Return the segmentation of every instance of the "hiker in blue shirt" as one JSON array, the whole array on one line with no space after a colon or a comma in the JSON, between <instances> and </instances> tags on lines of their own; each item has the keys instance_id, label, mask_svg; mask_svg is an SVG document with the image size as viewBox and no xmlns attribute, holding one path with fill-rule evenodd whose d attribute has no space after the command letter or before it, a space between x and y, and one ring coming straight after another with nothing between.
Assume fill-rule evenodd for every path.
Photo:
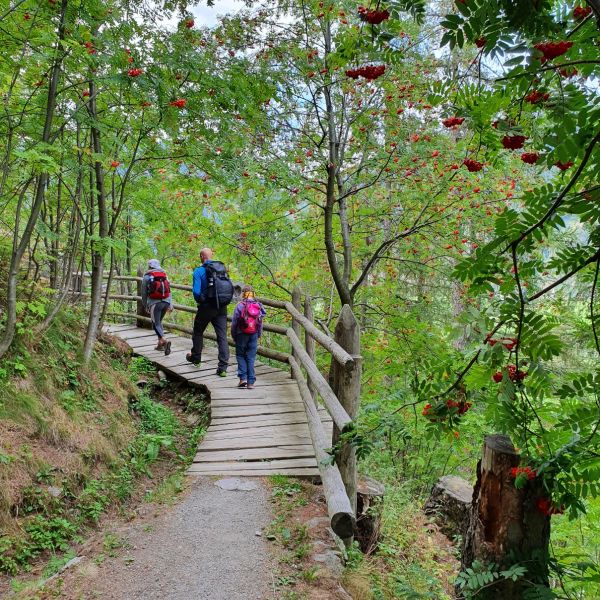
<instances>
[{"instance_id":1,"label":"hiker in blue shirt","mask_svg":"<svg viewBox=\"0 0 600 600\"><path fill-rule=\"evenodd\" d=\"M217 337L218 353L218 365L216 374L225 378L229 360L229 348L227 338L227 307L233 296L233 287L223 263L212 260L213 253L211 249L205 248L200 251L200 256L202 264L193 271L193 295L198 307L198 309L194 322L192 341L193 345L191 352L186 355L187 361L199 366L201 362L203 343L203 333L210 322L213 326Z\"/></svg>"}]
</instances>

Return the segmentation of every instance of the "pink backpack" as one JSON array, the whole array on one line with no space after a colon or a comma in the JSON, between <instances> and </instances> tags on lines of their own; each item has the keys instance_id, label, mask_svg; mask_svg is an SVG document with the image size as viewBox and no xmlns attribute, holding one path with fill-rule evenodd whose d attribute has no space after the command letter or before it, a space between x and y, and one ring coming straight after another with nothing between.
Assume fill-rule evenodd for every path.
<instances>
[{"instance_id":1,"label":"pink backpack","mask_svg":"<svg viewBox=\"0 0 600 600\"><path fill-rule=\"evenodd\" d=\"M253 301L243 301L244 306L240 318L240 331L245 334L252 334L257 332L258 330L261 318L261 306L259 302Z\"/></svg>"}]
</instances>

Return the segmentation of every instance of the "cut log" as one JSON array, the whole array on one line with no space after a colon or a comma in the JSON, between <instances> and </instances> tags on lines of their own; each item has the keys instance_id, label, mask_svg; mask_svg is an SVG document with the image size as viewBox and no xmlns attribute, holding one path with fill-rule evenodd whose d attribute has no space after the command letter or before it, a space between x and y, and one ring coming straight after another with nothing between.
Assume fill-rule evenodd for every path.
<instances>
[{"instance_id":1,"label":"cut log","mask_svg":"<svg viewBox=\"0 0 600 600\"><path fill-rule=\"evenodd\" d=\"M440 478L432 489L431 494L424 507L425 514L433 519L445 535L450 538L460 536L464 539L469 522L469 517L473 493L473 486L463 479L453 475L447 475Z\"/></svg>"},{"instance_id":2,"label":"cut log","mask_svg":"<svg viewBox=\"0 0 600 600\"><path fill-rule=\"evenodd\" d=\"M355 532L355 538L358 542L363 553L369 554L375 551L378 544L381 526L381 520L385 488L383 484L367 476L362 475L358 477L357 486L357 510Z\"/></svg>"},{"instance_id":3,"label":"cut log","mask_svg":"<svg viewBox=\"0 0 600 600\"><path fill-rule=\"evenodd\" d=\"M492 585L481 590L476 596L481 600L523 599L533 585L548 586L548 549L550 533L550 517L541 513L536 505L539 498L545 497L542 484L537 478L529 481L522 490L515 487L511 469L518 466L520 459L510 439L504 435L492 435L485 438L482 457L477 466L477 477L470 514L469 525L465 537L462 555L462 571L471 566L475 560L484 563L496 563L497 570L506 569L517 563L528 568L525 576L515 581L501 578Z\"/></svg>"}]
</instances>

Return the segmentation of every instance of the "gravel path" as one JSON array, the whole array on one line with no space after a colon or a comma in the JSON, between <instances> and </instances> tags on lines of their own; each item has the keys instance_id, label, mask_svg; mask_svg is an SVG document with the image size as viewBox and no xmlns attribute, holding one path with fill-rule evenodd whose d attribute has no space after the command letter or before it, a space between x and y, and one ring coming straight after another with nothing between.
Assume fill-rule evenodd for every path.
<instances>
[{"instance_id":1,"label":"gravel path","mask_svg":"<svg viewBox=\"0 0 600 600\"><path fill-rule=\"evenodd\" d=\"M191 484L191 488L182 500L152 521L150 529L147 521L130 526L122 536L131 547L118 557L102 563L87 583L84 598L110 600L266 600L273 598L271 567L267 541L255 533L270 524L272 517L266 486L258 479L223 479L195 478Z\"/></svg>"}]
</instances>

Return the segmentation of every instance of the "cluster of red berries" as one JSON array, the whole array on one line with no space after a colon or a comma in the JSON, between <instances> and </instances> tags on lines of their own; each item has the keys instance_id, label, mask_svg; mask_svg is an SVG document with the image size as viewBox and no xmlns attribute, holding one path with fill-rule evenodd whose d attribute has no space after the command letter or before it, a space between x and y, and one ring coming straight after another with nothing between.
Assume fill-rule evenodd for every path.
<instances>
[{"instance_id":1,"label":"cluster of red berries","mask_svg":"<svg viewBox=\"0 0 600 600\"><path fill-rule=\"evenodd\" d=\"M502 138L501 142L504 148L509 149L518 149L523 147L527 136L517 135L513 135L511 136L507 135Z\"/></svg>"},{"instance_id":2,"label":"cluster of red berries","mask_svg":"<svg viewBox=\"0 0 600 600\"><path fill-rule=\"evenodd\" d=\"M592 10L592 8L590 7L578 6L574 8L573 13L573 17L577 20L582 20L584 19L591 14Z\"/></svg>"},{"instance_id":3,"label":"cluster of red berries","mask_svg":"<svg viewBox=\"0 0 600 600\"><path fill-rule=\"evenodd\" d=\"M112 161L111 162L111 168L117 168L120 164L120 162L115 160L114 160Z\"/></svg>"},{"instance_id":4,"label":"cluster of red berries","mask_svg":"<svg viewBox=\"0 0 600 600\"><path fill-rule=\"evenodd\" d=\"M360 67L353 69L349 69L344 72L349 77L353 79L357 79L358 77L362 77L368 80L374 80L376 79L385 73L386 65L368 65L366 66Z\"/></svg>"},{"instance_id":5,"label":"cluster of red berries","mask_svg":"<svg viewBox=\"0 0 600 600\"><path fill-rule=\"evenodd\" d=\"M455 127L460 125L464 122L465 118L461 117L454 116L442 120L442 123L445 127L450 128Z\"/></svg>"},{"instance_id":6,"label":"cluster of red berries","mask_svg":"<svg viewBox=\"0 0 600 600\"><path fill-rule=\"evenodd\" d=\"M133 69L129 69L127 73L129 77L137 77L143 74L143 70L140 68L131 68Z\"/></svg>"},{"instance_id":7,"label":"cluster of red berries","mask_svg":"<svg viewBox=\"0 0 600 600\"><path fill-rule=\"evenodd\" d=\"M556 514L563 514L564 510L564 506L557 507L553 505L550 499L546 498L539 498L536 503L536 507L539 512L546 516L550 516Z\"/></svg>"},{"instance_id":8,"label":"cluster of red berries","mask_svg":"<svg viewBox=\"0 0 600 600\"><path fill-rule=\"evenodd\" d=\"M95 48L94 47L92 42L88 41L89 42L85 42L84 45L86 47L88 54L94 54L97 52Z\"/></svg>"},{"instance_id":9,"label":"cluster of red berries","mask_svg":"<svg viewBox=\"0 0 600 600\"><path fill-rule=\"evenodd\" d=\"M527 164L534 164L538 161L539 157L539 154L535 152L528 152L530 153L525 152L527 153L522 153L521 158L522 161Z\"/></svg>"},{"instance_id":10,"label":"cluster of red berries","mask_svg":"<svg viewBox=\"0 0 600 600\"><path fill-rule=\"evenodd\" d=\"M480 162L473 159L467 158L463 160L463 165L466 166L469 172L476 172L482 170L484 164Z\"/></svg>"},{"instance_id":11,"label":"cluster of red berries","mask_svg":"<svg viewBox=\"0 0 600 600\"><path fill-rule=\"evenodd\" d=\"M549 98L550 94L546 92L544 93L538 91L538 90L534 90L525 97L525 101L531 104L538 104L547 101Z\"/></svg>"},{"instance_id":12,"label":"cluster of red berries","mask_svg":"<svg viewBox=\"0 0 600 600\"><path fill-rule=\"evenodd\" d=\"M515 365L508 365L507 369L508 375L510 380L514 382L518 381L522 381L527 375L527 373L521 370L517 370ZM503 379L503 375L502 371L498 371L492 376L493 382L500 383Z\"/></svg>"},{"instance_id":13,"label":"cluster of red berries","mask_svg":"<svg viewBox=\"0 0 600 600\"><path fill-rule=\"evenodd\" d=\"M473 403L461 401L455 401L451 399L446 401L447 408L457 408L459 415L465 414L471 407Z\"/></svg>"},{"instance_id":14,"label":"cluster of red berries","mask_svg":"<svg viewBox=\"0 0 600 600\"><path fill-rule=\"evenodd\" d=\"M169 105L175 107L179 108L183 108L186 106L187 100L183 98L179 98L170 102Z\"/></svg>"},{"instance_id":15,"label":"cluster of red berries","mask_svg":"<svg viewBox=\"0 0 600 600\"><path fill-rule=\"evenodd\" d=\"M521 474L525 475L528 480L534 480L537 475L536 471L532 469L528 466L524 467L515 467L511 469L510 473L512 478L516 479Z\"/></svg>"},{"instance_id":16,"label":"cluster of red berries","mask_svg":"<svg viewBox=\"0 0 600 600\"><path fill-rule=\"evenodd\" d=\"M485 46L487 39L484 37L483 36L476 39L475 42L476 47L481 48Z\"/></svg>"},{"instance_id":17,"label":"cluster of red berries","mask_svg":"<svg viewBox=\"0 0 600 600\"><path fill-rule=\"evenodd\" d=\"M494 346L500 342L506 349L510 351L514 349L517 344L517 338L504 338L496 339L490 338L485 341L491 346Z\"/></svg>"},{"instance_id":18,"label":"cluster of red berries","mask_svg":"<svg viewBox=\"0 0 600 600\"><path fill-rule=\"evenodd\" d=\"M535 48L543 54L542 62L546 62L564 54L573 46L573 41L560 41L558 42L541 42L534 45Z\"/></svg>"},{"instance_id":19,"label":"cluster of red berries","mask_svg":"<svg viewBox=\"0 0 600 600\"><path fill-rule=\"evenodd\" d=\"M449 398L446 402L446 406L450 409L456 408L459 415L463 415L472 407L472 403L468 402L460 401L456 401ZM434 412L432 413L433 406L428 402L423 409L421 414L426 417L433 422L442 422L446 419L446 415L441 415Z\"/></svg>"},{"instance_id":20,"label":"cluster of red berries","mask_svg":"<svg viewBox=\"0 0 600 600\"><path fill-rule=\"evenodd\" d=\"M83 91L82 94L83 97L89 97L90 95L90 91L87 89Z\"/></svg>"},{"instance_id":21,"label":"cluster of red berries","mask_svg":"<svg viewBox=\"0 0 600 600\"><path fill-rule=\"evenodd\" d=\"M185 27L189 29L193 28L195 24L195 22L193 18L189 18L184 21L184 23Z\"/></svg>"},{"instance_id":22,"label":"cluster of red berries","mask_svg":"<svg viewBox=\"0 0 600 600\"><path fill-rule=\"evenodd\" d=\"M358 6L358 15L360 19L371 24L377 25L386 20L390 17L390 13L387 9L381 10L370 10L363 6Z\"/></svg>"},{"instance_id":23,"label":"cluster of red berries","mask_svg":"<svg viewBox=\"0 0 600 600\"><path fill-rule=\"evenodd\" d=\"M562 161L558 161L553 164L560 170L563 171L569 170L568 169L573 166L574 163L572 161L568 161L564 163L560 162Z\"/></svg>"}]
</instances>

